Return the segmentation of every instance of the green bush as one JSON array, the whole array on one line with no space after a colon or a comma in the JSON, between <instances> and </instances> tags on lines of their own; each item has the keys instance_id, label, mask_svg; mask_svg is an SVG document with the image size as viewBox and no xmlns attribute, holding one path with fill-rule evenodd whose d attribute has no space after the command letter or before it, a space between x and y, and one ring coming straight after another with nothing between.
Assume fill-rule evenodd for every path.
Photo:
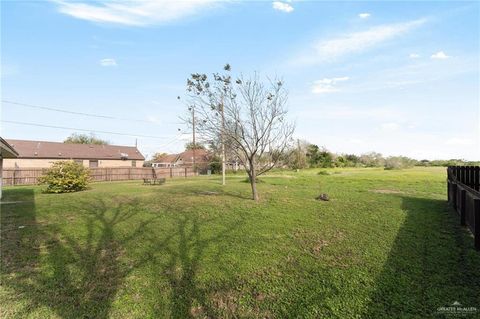
<instances>
[{"instance_id":1,"label":"green bush","mask_svg":"<svg viewBox=\"0 0 480 319\"><path fill-rule=\"evenodd\" d=\"M50 193L63 193L80 191L86 189L89 182L90 181L89 170L82 165L72 161L60 161L54 163L51 168L48 169L45 175L39 178L39 183L47 185L45 192Z\"/></svg>"},{"instance_id":2,"label":"green bush","mask_svg":"<svg viewBox=\"0 0 480 319\"><path fill-rule=\"evenodd\" d=\"M222 160L220 157L216 156L215 156L211 158L209 163L208 164L208 169L212 171L210 172L213 174L221 173L222 171Z\"/></svg>"},{"instance_id":3,"label":"green bush","mask_svg":"<svg viewBox=\"0 0 480 319\"><path fill-rule=\"evenodd\" d=\"M385 164L384 169L387 170L399 169L410 168L417 164L417 161L403 156L392 156L385 159Z\"/></svg>"},{"instance_id":4,"label":"green bush","mask_svg":"<svg viewBox=\"0 0 480 319\"><path fill-rule=\"evenodd\" d=\"M319 175L330 175L330 173L329 172L325 170L322 170L317 173Z\"/></svg>"}]
</instances>

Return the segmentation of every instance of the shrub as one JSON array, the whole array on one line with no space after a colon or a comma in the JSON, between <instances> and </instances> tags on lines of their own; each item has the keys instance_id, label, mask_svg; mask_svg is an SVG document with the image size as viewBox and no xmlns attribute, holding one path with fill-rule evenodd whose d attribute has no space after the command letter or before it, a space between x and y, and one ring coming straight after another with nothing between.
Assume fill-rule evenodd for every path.
<instances>
[{"instance_id":1,"label":"shrub","mask_svg":"<svg viewBox=\"0 0 480 319\"><path fill-rule=\"evenodd\" d=\"M209 163L208 164L208 169L210 169L212 174L222 173L222 160L220 157L216 156L215 156L211 158Z\"/></svg>"},{"instance_id":2,"label":"shrub","mask_svg":"<svg viewBox=\"0 0 480 319\"><path fill-rule=\"evenodd\" d=\"M330 175L330 173L329 172L325 170L322 170L317 173L319 175Z\"/></svg>"},{"instance_id":3,"label":"shrub","mask_svg":"<svg viewBox=\"0 0 480 319\"><path fill-rule=\"evenodd\" d=\"M410 168L414 166L417 162L414 160L407 157L401 156L390 156L392 157L388 157L385 161L385 168L386 170L399 169Z\"/></svg>"},{"instance_id":4,"label":"shrub","mask_svg":"<svg viewBox=\"0 0 480 319\"><path fill-rule=\"evenodd\" d=\"M47 185L46 192L49 193L60 193L80 191L86 189L89 182L90 181L89 170L82 165L72 161L60 161L54 163L51 168L48 169L45 175L39 178L39 183Z\"/></svg>"}]
</instances>

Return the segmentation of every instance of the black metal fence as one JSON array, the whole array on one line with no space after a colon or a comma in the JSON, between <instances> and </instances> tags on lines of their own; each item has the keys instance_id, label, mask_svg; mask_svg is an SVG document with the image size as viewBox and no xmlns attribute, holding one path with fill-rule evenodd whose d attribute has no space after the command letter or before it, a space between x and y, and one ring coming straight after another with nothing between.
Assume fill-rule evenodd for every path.
<instances>
[{"instance_id":1,"label":"black metal fence","mask_svg":"<svg viewBox=\"0 0 480 319\"><path fill-rule=\"evenodd\" d=\"M480 250L480 166L451 166L447 168L448 184L448 200L460 216L461 225L468 227L474 236L475 246L476 250Z\"/></svg>"}]
</instances>

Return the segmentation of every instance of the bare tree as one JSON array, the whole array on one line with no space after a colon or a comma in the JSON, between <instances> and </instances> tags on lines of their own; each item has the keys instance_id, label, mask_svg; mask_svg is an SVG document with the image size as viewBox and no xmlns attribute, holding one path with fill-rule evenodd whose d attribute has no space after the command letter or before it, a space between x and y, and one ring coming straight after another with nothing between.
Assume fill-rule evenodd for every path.
<instances>
[{"instance_id":1,"label":"bare tree","mask_svg":"<svg viewBox=\"0 0 480 319\"><path fill-rule=\"evenodd\" d=\"M280 159L293 140L294 125L286 120L287 111L286 106L288 95L281 80L269 80L264 84L256 73L253 77L245 78L241 75L233 82L230 73L230 64L224 67L225 72L221 74L215 73L211 81L206 74L192 74L187 81L187 91L192 102L196 107L198 119L198 132L208 139L216 139L220 137L223 143L227 143L247 172L251 186L253 200L259 199L256 183L257 177L272 169Z\"/></svg>"}]
</instances>

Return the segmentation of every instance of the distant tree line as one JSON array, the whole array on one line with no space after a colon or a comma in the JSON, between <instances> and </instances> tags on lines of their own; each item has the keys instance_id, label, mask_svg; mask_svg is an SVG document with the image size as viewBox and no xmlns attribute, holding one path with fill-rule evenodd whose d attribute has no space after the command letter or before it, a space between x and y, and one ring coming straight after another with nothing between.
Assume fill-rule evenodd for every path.
<instances>
[{"instance_id":1,"label":"distant tree line","mask_svg":"<svg viewBox=\"0 0 480 319\"><path fill-rule=\"evenodd\" d=\"M480 165L480 161L466 161L461 159L439 160L418 160L403 156L391 156L385 157L381 154L376 152L371 152L359 155L353 154L340 154L331 152L325 148L308 142L304 140L297 140L296 146L285 153L283 162L284 166L294 169L309 168L361 167L383 167L386 169L398 169L407 168L415 166L444 166L442 167L457 165Z\"/></svg>"},{"instance_id":2,"label":"distant tree line","mask_svg":"<svg viewBox=\"0 0 480 319\"><path fill-rule=\"evenodd\" d=\"M437 160L418 160L403 156L391 156L385 157L381 153L373 152L365 153L360 155L352 154L341 154L332 152L325 148L308 142L304 140L297 140L295 146L285 151L280 155L275 155L282 159L277 163L276 167L281 168L299 169L308 168L330 168L353 167L382 167L388 170L393 169L397 169L410 168L415 166L434 167L440 167L468 165L480 165L480 161L468 161L461 159ZM221 172L221 160L219 146L215 141L211 141L206 145L202 143L197 143L195 149L204 149L208 151L208 168L213 174ZM231 145L227 145L227 160L229 163L236 161L235 153L231 151ZM168 154L164 153L157 153L152 156L152 161L145 161L145 166L151 166L151 162L153 162ZM187 143L184 150L190 150L194 147L193 143ZM269 160L268 158L259 158L259 162L265 162Z\"/></svg>"}]
</instances>

